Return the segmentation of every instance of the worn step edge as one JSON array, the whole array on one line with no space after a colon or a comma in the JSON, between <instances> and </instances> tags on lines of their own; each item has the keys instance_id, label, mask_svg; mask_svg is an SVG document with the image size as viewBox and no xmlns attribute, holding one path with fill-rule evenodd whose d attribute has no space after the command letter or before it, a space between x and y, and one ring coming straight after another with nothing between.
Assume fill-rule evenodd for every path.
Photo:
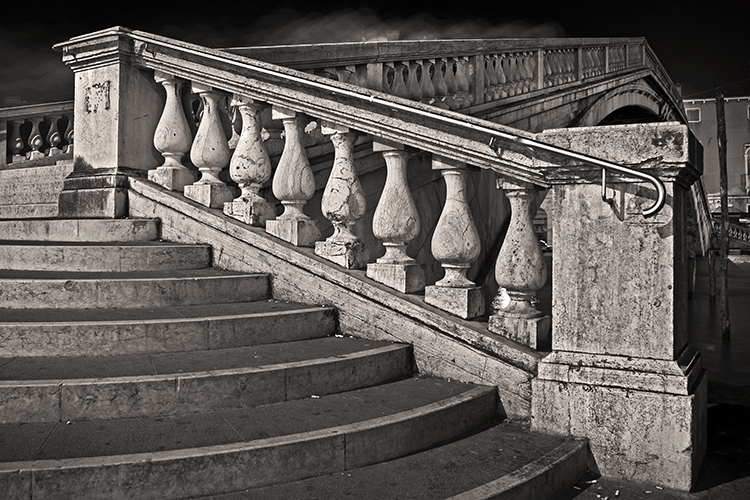
<instances>
[{"instance_id":1,"label":"worn step edge","mask_svg":"<svg viewBox=\"0 0 750 500\"><path fill-rule=\"evenodd\" d=\"M0 220L0 232L4 239L23 240L104 242L131 241L149 241L158 239L160 231L160 220L151 218L138 218L134 219L34 219Z\"/></svg>"},{"instance_id":2,"label":"worn step edge","mask_svg":"<svg viewBox=\"0 0 750 500\"><path fill-rule=\"evenodd\" d=\"M2 306L9 309L60 308L102 309L119 307L126 308L150 307L233 302L243 302L268 298L270 294L269 278L267 274L238 274L202 276L183 276L168 278L128 278L124 277L95 279L0 279L0 298Z\"/></svg>"},{"instance_id":3,"label":"worn step edge","mask_svg":"<svg viewBox=\"0 0 750 500\"><path fill-rule=\"evenodd\" d=\"M8 490L11 499L86 498L124 498L157 499L181 498L235 491L342 471L354 467L381 462L434 446L471 431L497 416L497 393L495 387L478 387L448 399L389 416L331 428L249 442L170 451L78 459L29 461L0 464L0 486Z\"/></svg>"},{"instance_id":4,"label":"worn step edge","mask_svg":"<svg viewBox=\"0 0 750 500\"><path fill-rule=\"evenodd\" d=\"M0 323L0 357L67 356L83 356L173 352L216 349L303 340L322 337L333 333L337 326L336 311L334 307L318 307L232 315L205 316L192 318L172 318L140 320L18 323Z\"/></svg>"},{"instance_id":5,"label":"worn step edge","mask_svg":"<svg viewBox=\"0 0 750 500\"><path fill-rule=\"evenodd\" d=\"M571 439L565 442L543 456L524 466L491 482L457 495L445 500L555 500L564 492L568 490L586 473L589 456L588 441Z\"/></svg>"},{"instance_id":6,"label":"worn step edge","mask_svg":"<svg viewBox=\"0 0 750 500\"><path fill-rule=\"evenodd\" d=\"M411 366L411 346L395 344L338 356L255 367L159 375L60 380L0 381L0 423L29 423L124 418L150 416L169 416L230 408L239 408L345 391L394 380L409 375Z\"/></svg>"},{"instance_id":7,"label":"worn step edge","mask_svg":"<svg viewBox=\"0 0 750 500\"><path fill-rule=\"evenodd\" d=\"M203 269L211 266L211 247L207 245L171 244L145 245L119 245L115 244L99 245L69 245L54 243L36 245L24 244L15 244L3 241L0 245L0 268L7 270L52 271L75 272L115 272L148 271L183 269Z\"/></svg>"}]
</instances>

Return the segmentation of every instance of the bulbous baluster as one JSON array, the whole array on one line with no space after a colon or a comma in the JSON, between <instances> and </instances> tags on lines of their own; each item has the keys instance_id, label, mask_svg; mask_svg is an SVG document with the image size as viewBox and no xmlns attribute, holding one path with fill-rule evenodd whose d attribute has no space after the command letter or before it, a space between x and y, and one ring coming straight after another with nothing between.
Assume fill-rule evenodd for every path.
<instances>
[{"instance_id":1,"label":"bulbous baluster","mask_svg":"<svg viewBox=\"0 0 750 500\"><path fill-rule=\"evenodd\" d=\"M279 120L273 120L271 107L267 107L262 110L260 114L261 123L264 131L262 134L266 150L270 157L280 156L283 151L285 141L282 137L283 131L283 126Z\"/></svg>"},{"instance_id":2,"label":"bulbous baluster","mask_svg":"<svg viewBox=\"0 0 750 500\"><path fill-rule=\"evenodd\" d=\"M225 98L224 94L205 86L193 83L193 92L198 94L203 105L202 117L196 133L190 153L190 158L201 174L201 178L193 184L183 187L185 196L211 208L223 208L224 203L231 201L234 197L233 190L226 185L219 177L221 171L228 166L231 156L227 135L222 124L220 101Z\"/></svg>"},{"instance_id":3,"label":"bulbous baluster","mask_svg":"<svg viewBox=\"0 0 750 500\"><path fill-rule=\"evenodd\" d=\"M434 64L434 71L432 77L432 83L435 89L435 98L432 104L437 107L445 109L449 109L446 102L447 92L447 87L444 75L445 65L443 59L435 59Z\"/></svg>"},{"instance_id":4,"label":"bulbous baluster","mask_svg":"<svg viewBox=\"0 0 750 500\"><path fill-rule=\"evenodd\" d=\"M445 102L449 109L457 109L460 107L460 103L457 99L457 87L455 75L455 64L454 59L450 58L444 61L445 73L446 97Z\"/></svg>"},{"instance_id":5,"label":"bulbous baluster","mask_svg":"<svg viewBox=\"0 0 750 500\"><path fill-rule=\"evenodd\" d=\"M424 272L421 266L406 254L407 243L418 235L420 230L420 219L408 184L406 172L409 155L401 145L385 144L373 142L373 150L382 152L386 163L387 175L385 185L373 217L373 234L384 243L385 254L375 262L367 265L367 276L372 279L404 293L416 292L424 289Z\"/></svg>"},{"instance_id":6,"label":"bulbous baluster","mask_svg":"<svg viewBox=\"0 0 750 500\"><path fill-rule=\"evenodd\" d=\"M237 110L241 120L241 128L236 147L231 159L229 168L231 179L237 183L241 190L239 197L232 201L224 204L224 213L253 226L264 227L268 220L275 218L275 206L269 203L260 195L259 191L263 184L271 178L272 166L261 136L260 113L265 106L256 103L251 99L236 95L231 103Z\"/></svg>"},{"instance_id":7,"label":"bulbous baluster","mask_svg":"<svg viewBox=\"0 0 750 500\"><path fill-rule=\"evenodd\" d=\"M496 262L495 275L499 290L492 304L493 311L489 324L490 330L534 346L542 342L549 332L549 318L536 309L533 304L536 292L545 284L547 277L547 270L540 243L534 231L532 209L538 190L530 185L518 185L505 183L502 187L511 204L511 218L507 232Z\"/></svg>"},{"instance_id":8,"label":"bulbous baluster","mask_svg":"<svg viewBox=\"0 0 750 500\"><path fill-rule=\"evenodd\" d=\"M181 95L185 81L164 73L156 71L154 77L155 81L165 87L166 97L165 105L155 131L153 143L155 147L162 155L164 159L164 163L156 169L148 172L148 179L172 191L184 191L185 186L192 184L195 180L196 176L194 172L183 165L182 158L190 149L192 142L192 133L183 108Z\"/></svg>"},{"instance_id":9,"label":"bulbous baluster","mask_svg":"<svg viewBox=\"0 0 750 500\"><path fill-rule=\"evenodd\" d=\"M484 315L484 298L480 287L467 278L466 274L472 262L478 258L481 248L479 237L469 206L466 191L466 177L468 171L464 163L434 156L432 168L441 172L446 184L446 198L444 207L433 234L431 248L433 257L440 262L445 271L445 277L433 285L425 287L425 302L464 318L471 318Z\"/></svg>"},{"instance_id":10,"label":"bulbous baluster","mask_svg":"<svg viewBox=\"0 0 750 500\"><path fill-rule=\"evenodd\" d=\"M410 100L419 101L422 99L422 93L420 84L417 75L419 65L414 61L407 61L403 63L408 67L408 76L406 84L408 97Z\"/></svg>"},{"instance_id":11,"label":"bulbous baluster","mask_svg":"<svg viewBox=\"0 0 750 500\"><path fill-rule=\"evenodd\" d=\"M73 153L74 135L74 123L73 116L69 115L67 118L67 125L63 136L66 144L63 150L65 154L66 153Z\"/></svg>"},{"instance_id":12,"label":"bulbous baluster","mask_svg":"<svg viewBox=\"0 0 750 500\"><path fill-rule=\"evenodd\" d=\"M501 92L498 69L500 65L500 59L495 55L491 55L486 59L485 76L486 74L485 91L485 95L488 100L496 100L501 96Z\"/></svg>"},{"instance_id":13,"label":"bulbous baluster","mask_svg":"<svg viewBox=\"0 0 750 500\"><path fill-rule=\"evenodd\" d=\"M43 158L45 156L41 149L44 144L44 140L40 132L40 123L45 119L41 117L29 118L33 126L28 139L28 144L31 149L26 155L27 159L32 160Z\"/></svg>"},{"instance_id":14,"label":"bulbous baluster","mask_svg":"<svg viewBox=\"0 0 750 500\"><path fill-rule=\"evenodd\" d=\"M274 195L284 206L284 213L275 220L269 220L266 224L266 232L297 246L313 246L316 240L320 239L320 232L314 221L303 212L304 205L313 195L315 191L315 181L304 146L304 135L302 129L303 117L288 109L274 106L271 118L282 120L285 134L285 145L273 178L272 187Z\"/></svg>"},{"instance_id":15,"label":"bulbous baluster","mask_svg":"<svg viewBox=\"0 0 750 500\"><path fill-rule=\"evenodd\" d=\"M458 91L457 95L459 99L459 107L467 107L473 104L473 96L470 92L469 73L469 63L468 59L464 57L459 57L457 61L456 82Z\"/></svg>"},{"instance_id":16,"label":"bulbous baluster","mask_svg":"<svg viewBox=\"0 0 750 500\"><path fill-rule=\"evenodd\" d=\"M361 240L352 231L352 226L365 215L366 207L365 195L354 166L353 145L356 135L347 128L330 124L323 124L322 131L324 135L329 135L336 151L332 168L321 201L321 210L324 216L330 220L334 228L334 232L327 240L315 242L315 254L349 269L358 269L367 266L368 252Z\"/></svg>"},{"instance_id":17,"label":"bulbous baluster","mask_svg":"<svg viewBox=\"0 0 750 500\"><path fill-rule=\"evenodd\" d=\"M47 142L49 143L50 147L47 152L47 156L53 156L58 155L62 153L62 149L58 147L62 140L62 136L58 129L58 122L61 118L61 116L50 116L50 126L49 130L47 134Z\"/></svg>"},{"instance_id":18,"label":"bulbous baluster","mask_svg":"<svg viewBox=\"0 0 750 500\"><path fill-rule=\"evenodd\" d=\"M432 104L435 98L435 91L430 73L430 69L432 65L430 61L426 60L416 62L420 65L420 80L421 102L428 104Z\"/></svg>"},{"instance_id":19,"label":"bulbous baluster","mask_svg":"<svg viewBox=\"0 0 750 500\"><path fill-rule=\"evenodd\" d=\"M25 160L25 156L20 153L24 148L25 144L21 134L21 127L25 122L25 120L12 120L11 122L13 131L9 139L7 148L11 154L11 163Z\"/></svg>"}]
</instances>

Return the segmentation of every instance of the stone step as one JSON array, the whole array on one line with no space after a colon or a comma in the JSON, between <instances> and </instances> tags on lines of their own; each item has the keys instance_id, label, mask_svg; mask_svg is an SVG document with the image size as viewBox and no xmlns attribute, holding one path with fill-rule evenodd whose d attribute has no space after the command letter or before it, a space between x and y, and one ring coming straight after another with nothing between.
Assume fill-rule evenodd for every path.
<instances>
[{"instance_id":1,"label":"stone step","mask_svg":"<svg viewBox=\"0 0 750 500\"><path fill-rule=\"evenodd\" d=\"M321 339L215 350L153 354L79 357L0 358L0 419L2 423L46 422L176 415L225 408L247 407L274 402L338 392L381 383L408 375L411 367L411 346L351 338L326 337Z\"/></svg>"},{"instance_id":2,"label":"stone step","mask_svg":"<svg viewBox=\"0 0 750 500\"><path fill-rule=\"evenodd\" d=\"M12 241L0 241L0 269L13 270L80 272L119 272L206 268L211 266L211 245L194 245L152 241L143 242L116 243Z\"/></svg>"},{"instance_id":3,"label":"stone step","mask_svg":"<svg viewBox=\"0 0 750 500\"><path fill-rule=\"evenodd\" d=\"M270 296L269 277L265 274L248 274L210 268L209 269L111 273L20 271L0 271L0 307L10 309L34 309L65 308L90 309L157 307L202 304L234 303L265 299Z\"/></svg>"},{"instance_id":4,"label":"stone step","mask_svg":"<svg viewBox=\"0 0 750 500\"><path fill-rule=\"evenodd\" d=\"M265 300L252 302L131 309L0 309L0 357L59 356L93 356L217 349L310 339L332 335L337 329L337 317L335 308Z\"/></svg>"},{"instance_id":5,"label":"stone step","mask_svg":"<svg viewBox=\"0 0 750 500\"><path fill-rule=\"evenodd\" d=\"M158 239L160 228L159 219L51 219L28 219L0 220L0 239L22 241L49 241L70 242L74 241L91 242L116 242L149 241Z\"/></svg>"},{"instance_id":6,"label":"stone step","mask_svg":"<svg viewBox=\"0 0 750 500\"><path fill-rule=\"evenodd\" d=\"M571 497L572 487L587 471L588 449L585 441L528 432L528 423L506 421L461 439L411 455L364 467L292 482L212 496L211 500L311 500L322 499L343 500L349 498L360 500L398 499L403 500L442 499L458 500L513 499L554 500Z\"/></svg>"},{"instance_id":7,"label":"stone step","mask_svg":"<svg viewBox=\"0 0 750 500\"><path fill-rule=\"evenodd\" d=\"M0 449L0 488L14 498L117 498L164 499L193 497L268 485L349 470L407 455L459 437L479 428L497 417L497 394L495 388L480 387L441 380L416 378L343 393L274 404L249 409L224 411L163 419L142 419L0 426L0 440L9 445Z\"/></svg>"}]
</instances>

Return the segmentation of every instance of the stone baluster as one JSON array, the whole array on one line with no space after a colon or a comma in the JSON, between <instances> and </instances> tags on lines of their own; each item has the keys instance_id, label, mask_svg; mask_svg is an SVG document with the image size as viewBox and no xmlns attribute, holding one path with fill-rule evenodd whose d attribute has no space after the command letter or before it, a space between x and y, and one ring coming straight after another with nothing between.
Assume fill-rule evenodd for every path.
<instances>
[{"instance_id":1,"label":"stone baluster","mask_svg":"<svg viewBox=\"0 0 750 500\"><path fill-rule=\"evenodd\" d=\"M521 84L522 77L520 73L518 62L518 54L511 54L504 59L507 63L507 68L505 73L507 82L509 96L514 96L521 93L522 88L522 82Z\"/></svg>"},{"instance_id":2,"label":"stone baluster","mask_svg":"<svg viewBox=\"0 0 750 500\"><path fill-rule=\"evenodd\" d=\"M409 98L409 94L404 79L404 72L405 66L400 63L386 63L386 65L390 70L384 72L384 86L389 89L389 94L405 98ZM393 78L389 86L388 77L391 73Z\"/></svg>"},{"instance_id":3,"label":"stone baluster","mask_svg":"<svg viewBox=\"0 0 750 500\"><path fill-rule=\"evenodd\" d=\"M565 75L564 82L570 82L575 81L577 77L576 72L576 64L577 56L576 52L571 49L564 52L561 55L564 65L565 71Z\"/></svg>"},{"instance_id":4,"label":"stone baluster","mask_svg":"<svg viewBox=\"0 0 750 500\"><path fill-rule=\"evenodd\" d=\"M49 130L47 134L47 141L50 146L47 152L47 156L53 156L61 154L63 150L58 147L62 140L62 137L58 129L58 122L62 117L58 115L56 116L50 116L50 126Z\"/></svg>"},{"instance_id":5,"label":"stone baluster","mask_svg":"<svg viewBox=\"0 0 750 500\"><path fill-rule=\"evenodd\" d=\"M148 179L172 191L184 191L185 187L195 182L195 173L182 164L182 158L190 149L193 139L192 135L182 104L181 94L185 81L170 75L157 71L154 76L155 81L163 86L166 92L166 98L165 105L155 131L153 140L154 146L162 155L164 159L164 163L156 169L148 171Z\"/></svg>"},{"instance_id":6,"label":"stone baluster","mask_svg":"<svg viewBox=\"0 0 750 500\"><path fill-rule=\"evenodd\" d=\"M373 142L373 150L382 152L386 163L387 175L385 185L373 217L373 235L383 241L386 253L375 262L367 265L367 277L384 284L403 293L410 293L423 290L425 285L425 276L422 267L405 253L408 243L418 235L420 230L420 219L407 180L407 165L410 154L404 150L403 145Z\"/></svg>"},{"instance_id":7,"label":"stone baluster","mask_svg":"<svg viewBox=\"0 0 750 500\"><path fill-rule=\"evenodd\" d=\"M448 90L444 74L445 62L441 59L435 59L434 64L434 71L432 77L432 83L435 90L435 98L432 105L444 109L448 109L448 105L446 101Z\"/></svg>"},{"instance_id":8,"label":"stone baluster","mask_svg":"<svg viewBox=\"0 0 750 500\"><path fill-rule=\"evenodd\" d=\"M228 145L228 139L223 127L220 112L220 101L225 97L223 93L214 90L210 87L199 84L193 83L193 92L199 95L203 106L203 112L190 153L190 159L201 173L201 177L195 184L184 186L184 195L188 198L192 199L205 206L212 208L223 208L224 204L234 198L233 190L218 178L220 173L228 164L231 158L231 152Z\"/></svg>"},{"instance_id":9,"label":"stone baluster","mask_svg":"<svg viewBox=\"0 0 750 500\"><path fill-rule=\"evenodd\" d=\"M256 103L251 99L235 95L231 103L238 111L241 118L241 131L237 140L237 144L231 159L229 169L231 179L237 183L241 191L239 197L232 201L224 204L224 213L249 225L260 227L265 227L267 221L275 217L275 206L267 202L258 192L264 183L271 179L272 167L270 159L262 139L260 120L260 113L266 106Z\"/></svg>"},{"instance_id":10,"label":"stone baluster","mask_svg":"<svg viewBox=\"0 0 750 500\"><path fill-rule=\"evenodd\" d=\"M408 98L415 101L421 101L422 97L422 90L417 75L419 64L414 61L405 61L404 64L408 69L408 75L406 85Z\"/></svg>"},{"instance_id":11,"label":"stone baluster","mask_svg":"<svg viewBox=\"0 0 750 500\"><path fill-rule=\"evenodd\" d=\"M484 299L481 288L467 278L466 274L472 262L478 258L481 248L479 236L469 207L466 190L466 179L468 170L466 164L441 157L433 157L432 164L433 170L440 170L446 185L446 195L445 204L433 234L431 248L433 257L440 262L445 271L445 276L434 285L425 287L425 302L464 318L473 318L484 314Z\"/></svg>"},{"instance_id":12,"label":"stone baluster","mask_svg":"<svg viewBox=\"0 0 750 500\"><path fill-rule=\"evenodd\" d=\"M457 86L455 74L455 64L454 59L450 58L444 60L445 68L445 76L444 78L446 86L446 97L445 101L448 108L452 110L460 108L460 102L457 98Z\"/></svg>"},{"instance_id":13,"label":"stone baluster","mask_svg":"<svg viewBox=\"0 0 750 500\"><path fill-rule=\"evenodd\" d=\"M327 240L315 242L315 254L348 269L360 269L365 267L369 256L366 248L359 237L352 232L353 225L364 216L366 211L365 195L355 169L354 162L353 143L357 136L346 127L323 123L322 130L323 135L329 135L335 149L335 155L332 168L321 201L321 210L324 216L330 220L335 231Z\"/></svg>"},{"instance_id":14,"label":"stone baluster","mask_svg":"<svg viewBox=\"0 0 750 500\"><path fill-rule=\"evenodd\" d=\"M25 120L12 120L11 123L13 127L13 131L8 141L8 149L11 154L11 162L25 161L25 156L20 153L24 149L25 143L21 133L21 127L25 122Z\"/></svg>"},{"instance_id":15,"label":"stone baluster","mask_svg":"<svg viewBox=\"0 0 750 500\"><path fill-rule=\"evenodd\" d=\"M485 64L485 99L489 101L495 100L500 97L500 90L498 78L498 72L497 70L500 64L499 58L495 55L491 55L487 57Z\"/></svg>"},{"instance_id":16,"label":"stone baluster","mask_svg":"<svg viewBox=\"0 0 750 500\"><path fill-rule=\"evenodd\" d=\"M546 282L547 270L540 243L534 232L532 211L538 191L531 185L519 185L504 183L502 187L511 204L511 218L507 232L496 262L495 275L499 290L492 306L493 310L489 320L489 329L535 348L548 343L550 322L550 317L544 315L534 307L535 294Z\"/></svg>"},{"instance_id":17,"label":"stone baluster","mask_svg":"<svg viewBox=\"0 0 750 500\"><path fill-rule=\"evenodd\" d=\"M460 57L456 59L457 68L456 75L457 95L459 102L459 107L467 107L473 104L473 96L470 92L469 73L469 62L467 57Z\"/></svg>"},{"instance_id":18,"label":"stone baluster","mask_svg":"<svg viewBox=\"0 0 750 500\"><path fill-rule=\"evenodd\" d=\"M421 102L428 104L430 104L434 101L435 95L435 91L430 74L431 61L426 60L421 61L417 61L421 68L420 80Z\"/></svg>"},{"instance_id":19,"label":"stone baluster","mask_svg":"<svg viewBox=\"0 0 750 500\"><path fill-rule=\"evenodd\" d=\"M265 229L268 233L296 246L311 247L320 237L320 232L314 221L303 212L304 205L313 195L315 191L315 183L311 167L304 146L304 134L302 128L303 117L290 109L274 106L272 110L272 119L281 120L284 126L285 138L285 145L273 178L272 187L274 195L279 199L284 206L284 213L276 219L267 221Z\"/></svg>"},{"instance_id":20,"label":"stone baluster","mask_svg":"<svg viewBox=\"0 0 750 500\"><path fill-rule=\"evenodd\" d=\"M272 107L264 107L260 113L260 117L263 130L262 135L266 150L270 157L280 156L283 151L285 141L282 137L283 131L283 126L281 122L272 118Z\"/></svg>"},{"instance_id":21,"label":"stone baluster","mask_svg":"<svg viewBox=\"0 0 750 500\"><path fill-rule=\"evenodd\" d=\"M42 117L29 118L33 126L28 139L28 145L31 149L25 157L29 160L34 160L42 158L45 156L41 149L44 144L44 140L40 132L40 125L44 118Z\"/></svg>"},{"instance_id":22,"label":"stone baluster","mask_svg":"<svg viewBox=\"0 0 750 500\"><path fill-rule=\"evenodd\" d=\"M74 122L73 117L71 114L68 118L67 126L63 136L65 140L66 144L63 150L64 153L73 153L74 135Z\"/></svg>"}]
</instances>

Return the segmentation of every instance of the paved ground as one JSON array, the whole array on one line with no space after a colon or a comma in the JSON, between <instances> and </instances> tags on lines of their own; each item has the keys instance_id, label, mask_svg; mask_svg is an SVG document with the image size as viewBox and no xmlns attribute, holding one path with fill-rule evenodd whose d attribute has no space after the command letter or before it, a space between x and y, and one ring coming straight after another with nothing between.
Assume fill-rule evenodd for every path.
<instances>
[{"instance_id":1,"label":"paved ground","mask_svg":"<svg viewBox=\"0 0 750 500\"><path fill-rule=\"evenodd\" d=\"M603 478L588 477L581 481L565 500L571 499L580 500L642 500L750 500L750 262L730 262L728 268L730 295L731 338L727 341L722 339L718 326L719 311L717 302L710 301L708 294L708 275L706 259L699 259L696 290L690 302L690 340L703 353L703 365L709 372L708 451L694 492L689 494L662 489L653 485L634 483Z\"/></svg>"}]
</instances>

